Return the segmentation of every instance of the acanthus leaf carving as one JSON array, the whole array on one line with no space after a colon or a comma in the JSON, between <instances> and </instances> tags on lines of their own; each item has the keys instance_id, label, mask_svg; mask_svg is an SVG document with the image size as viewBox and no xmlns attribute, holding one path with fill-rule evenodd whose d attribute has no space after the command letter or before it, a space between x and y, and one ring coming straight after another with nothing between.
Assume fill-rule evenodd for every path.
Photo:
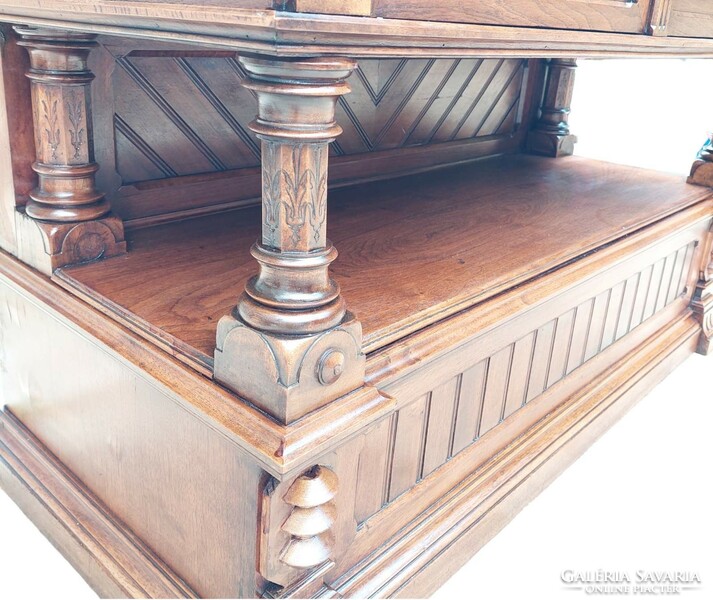
<instances>
[{"instance_id":1,"label":"acanthus leaf carving","mask_svg":"<svg viewBox=\"0 0 713 600\"><path fill-rule=\"evenodd\" d=\"M278 164L276 148L276 144L268 142L263 142L263 168L262 189L263 211L263 243L269 247L277 247L276 234L279 227L279 220L281 203L280 197L282 170L276 168Z\"/></svg>"},{"instance_id":2,"label":"acanthus leaf carving","mask_svg":"<svg viewBox=\"0 0 713 600\"><path fill-rule=\"evenodd\" d=\"M303 244L323 246L322 230L326 221L327 209L327 173L322 164L326 147L303 144L289 145L290 158L286 165L282 160L280 150L286 146L280 143L264 142L262 191L263 197L263 243L269 247L292 250L304 250ZM281 218L284 214L284 223L290 231L288 248L282 248L277 238ZM304 238L304 229L308 222L311 230L308 238Z\"/></svg>"},{"instance_id":3,"label":"acanthus leaf carving","mask_svg":"<svg viewBox=\"0 0 713 600\"><path fill-rule=\"evenodd\" d=\"M315 178L317 181L317 186L316 197L311 205L310 220L310 224L312 228L314 242L318 244L322 243L321 234L326 220L327 212L327 173L323 171L321 157L322 148L319 148L315 163Z\"/></svg>"},{"instance_id":4,"label":"acanthus leaf carving","mask_svg":"<svg viewBox=\"0 0 713 600\"><path fill-rule=\"evenodd\" d=\"M70 142L74 150L73 160L80 159L80 152L81 148L84 143L84 137L85 129L81 127L83 119L82 100L72 97L67 103L68 117L72 126L69 128Z\"/></svg>"},{"instance_id":5,"label":"acanthus leaf carving","mask_svg":"<svg viewBox=\"0 0 713 600\"><path fill-rule=\"evenodd\" d=\"M58 99L52 99L48 91L46 95L41 101L43 109L43 117L46 125L45 130L48 145L51 155L51 160L57 160L57 152L60 141L60 129L58 125Z\"/></svg>"}]
</instances>

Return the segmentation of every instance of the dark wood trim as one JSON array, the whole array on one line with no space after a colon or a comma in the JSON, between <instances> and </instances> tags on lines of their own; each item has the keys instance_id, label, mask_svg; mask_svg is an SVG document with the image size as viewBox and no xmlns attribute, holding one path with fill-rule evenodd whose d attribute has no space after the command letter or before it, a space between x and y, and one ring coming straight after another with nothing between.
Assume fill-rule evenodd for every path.
<instances>
[{"instance_id":1,"label":"dark wood trim","mask_svg":"<svg viewBox=\"0 0 713 600\"><path fill-rule=\"evenodd\" d=\"M652 0L649 13L648 25L646 30L650 35L657 36L664 36L668 34L667 27L671 12L672 0Z\"/></svg>"}]
</instances>

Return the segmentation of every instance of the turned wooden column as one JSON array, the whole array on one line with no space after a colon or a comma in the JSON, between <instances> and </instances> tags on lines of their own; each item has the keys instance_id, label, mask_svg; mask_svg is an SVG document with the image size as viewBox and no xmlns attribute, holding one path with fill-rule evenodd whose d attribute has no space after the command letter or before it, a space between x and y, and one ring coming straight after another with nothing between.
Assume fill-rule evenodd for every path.
<instances>
[{"instance_id":1,"label":"turned wooden column","mask_svg":"<svg viewBox=\"0 0 713 600\"><path fill-rule=\"evenodd\" d=\"M327 178L329 145L342 131L335 121L335 104L339 96L350 91L346 79L355 67L354 61L343 58L281 59L244 56L239 59L250 77L244 85L255 93L258 101L258 116L250 126L262 141L262 237L251 248L260 270L248 283L232 314L222 319L218 327L215 361L215 378L283 422L289 422L360 386L364 376L364 357L361 351L361 325L347 311L337 283L329 276L329 266L338 255L327 236Z\"/></svg>"},{"instance_id":2,"label":"turned wooden column","mask_svg":"<svg viewBox=\"0 0 713 600\"><path fill-rule=\"evenodd\" d=\"M30 69L26 76L31 80L32 110L35 138L36 160L32 166L38 178L37 187L31 191L25 209L26 216L35 221L46 240L49 270L65 264L114 255L125 251L122 220L110 214L110 205L95 184L95 174L100 167L94 161L90 86L94 76L87 67L88 54L96 44L94 35L57 30L14 27L20 38L19 45L26 47L30 58Z\"/></svg>"},{"instance_id":3,"label":"turned wooden column","mask_svg":"<svg viewBox=\"0 0 713 600\"><path fill-rule=\"evenodd\" d=\"M576 59L551 59L548 63L545 87L539 118L528 135L527 142L528 151L535 154L556 157L573 154L577 138L570 133L568 122L575 78Z\"/></svg>"}]
</instances>

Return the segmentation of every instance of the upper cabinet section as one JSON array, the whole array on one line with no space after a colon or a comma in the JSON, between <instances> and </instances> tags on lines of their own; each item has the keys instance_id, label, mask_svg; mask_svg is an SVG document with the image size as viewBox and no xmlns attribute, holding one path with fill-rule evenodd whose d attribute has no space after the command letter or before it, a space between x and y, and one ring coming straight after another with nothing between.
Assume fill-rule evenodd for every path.
<instances>
[{"instance_id":1,"label":"upper cabinet section","mask_svg":"<svg viewBox=\"0 0 713 600\"><path fill-rule=\"evenodd\" d=\"M294 0L285 4L285 8L300 12L308 12L379 17L398 19L513 26L628 33L641 33L646 30L651 0L441 0ZM698 0L698 4L705 4L708 0Z\"/></svg>"}]
</instances>

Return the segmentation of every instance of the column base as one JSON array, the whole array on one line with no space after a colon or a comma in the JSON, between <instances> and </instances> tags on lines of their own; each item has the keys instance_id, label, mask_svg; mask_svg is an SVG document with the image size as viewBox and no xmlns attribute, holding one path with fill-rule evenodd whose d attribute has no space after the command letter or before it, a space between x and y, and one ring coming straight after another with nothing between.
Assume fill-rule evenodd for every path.
<instances>
[{"instance_id":1,"label":"column base","mask_svg":"<svg viewBox=\"0 0 713 600\"><path fill-rule=\"evenodd\" d=\"M527 142L527 151L532 154L552 157L571 156L574 152L574 145L577 141L577 137L572 134L560 134L534 130L528 133Z\"/></svg>"},{"instance_id":2,"label":"column base","mask_svg":"<svg viewBox=\"0 0 713 600\"><path fill-rule=\"evenodd\" d=\"M689 184L711 187L713 187L713 162L709 162L704 160L696 160L692 165L690 174L687 180Z\"/></svg>"},{"instance_id":3,"label":"column base","mask_svg":"<svg viewBox=\"0 0 713 600\"><path fill-rule=\"evenodd\" d=\"M45 274L50 275L59 267L115 256L127 252L122 219L111 213L102 218L92 221L68 223L58 223L34 220L19 210L16 214L16 222L18 237L18 258Z\"/></svg>"},{"instance_id":4,"label":"column base","mask_svg":"<svg viewBox=\"0 0 713 600\"><path fill-rule=\"evenodd\" d=\"M348 311L340 325L324 332L303 336L293 336L255 330L247 325L234 310L230 315L223 316L218 323L214 371L215 379L258 407L284 423L289 423L362 386L365 373L365 357L361 350L362 333L361 324Z\"/></svg>"}]
</instances>

